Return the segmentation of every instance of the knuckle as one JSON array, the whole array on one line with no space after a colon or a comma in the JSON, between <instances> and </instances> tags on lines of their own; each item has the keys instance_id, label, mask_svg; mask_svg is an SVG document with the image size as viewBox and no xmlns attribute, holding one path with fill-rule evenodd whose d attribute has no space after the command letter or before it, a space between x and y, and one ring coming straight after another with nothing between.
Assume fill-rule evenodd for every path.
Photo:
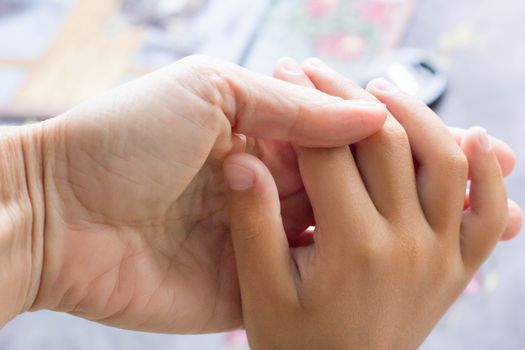
<instances>
[{"instance_id":1,"label":"knuckle","mask_svg":"<svg viewBox=\"0 0 525 350\"><path fill-rule=\"evenodd\" d=\"M463 269L463 265L460 257L456 256L452 257L447 255L437 255L435 258L434 263L432 268L432 272L430 277L434 280L439 281L449 281L451 285L461 287L465 284L465 274ZM452 288L453 292L456 288Z\"/></svg>"},{"instance_id":2,"label":"knuckle","mask_svg":"<svg viewBox=\"0 0 525 350\"><path fill-rule=\"evenodd\" d=\"M219 59L203 55L190 55L174 63L166 68L167 75L178 86L195 96L202 102L202 107L209 106L208 113L199 113L195 119L204 128L216 131L222 129L225 115L232 125L236 122L235 118L238 108L235 93L232 88L231 79L228 78L231 74L230 64Z\"/></svg>"},{"instance_id":3,"label":"knuckle","mask_svg":"<svg viewBox=\"0 0 525 350\"><path fill-rule=\"evenodd\" d=\"M249 83L239 77L240 68L235 64L216 58L203 55L193 55L186 58L188 67L187 72L188 80L194 81L192 85L198 87L194 90L198 96L218 111L221 116L225 116L229 122L232 128L236 128L240 122L246 123L244 116L252 114L257 107L254 92ZM243 125L243 129L249 129L249 125Z\"/></svg>"},{"instance_id":4,"label":"knuckle","mask_svg":"<svg viewBox=\"0 0 525 350\"><path fill-rule=\"evenodd\" d=\"M249 224L240 224L232 225L231 230L232 234L238 241L245 242L250 242L259 239L264 236L264 232L263 225L259 225L255 223L251 225Z\"/></svg>"},{"instance_id":5,"label":"knuckle","mask_svg":"<svg viewBox=\"0 0 525 350\"><path fill-rule=\"evenodd\" d=\"M459 149L449 152L447 152L439 158L438 163L443 172L455 177L461 177L466 179L468 175L468 171L469 167L467 158L463 152Z\"/></svg>"},{"instance_id":6,"label":"knuckle","mask_svg":"<svg viewBox=\"0 0 525 350\"><path fill-rule=\"evenodd\" d=\"M458 249L455 255L456 250L452 248L448 243L441 241L435 237L428 239L424 239L412 240L411 252L404 250L405 260L413 270L413 274L425 279L430 279L436 281L448 281L453 282L461 279L461 256Z\"/></svg>"},{"instance_id":7,"label":"knuckle","mask_svg":"<svg viewBox=\"0 0 525 350\"><path fill-rule=\"evenodd\" d=\"M388 244L384 241L380 240L370 240L368 241L359 243L356 248L356 253L358 261L366 262L368 267L372 267L375 265L382 265L383 262L387 263L391 259L390 248Z\"/></svg>"},{"instance_id":8,"label":"knuckle","mask_svg":"<svg viewBox=\"0 0 525 350\"><path fill-rule=\"evenodd\" d=\"M162 70L160 75L169 79L175 82L177 86L184 88L186 90L191 92L200 97L204 97L209 91L216 90L215 85L220 81L217 66L212 59L205 56L188 56L168 66Z\"/></svg>"},{"instance_id":9,"label":"knuckle","mask_svg":"<svg viewBox=\"0 0 525 350\"><path fill-rule=\"evenodd\" d=\"M201 87L209 90L220 91L228 87L227 81L224 76L225 72L229 69L227 67L228 63L219 59L213 57L202 55L190 55L176 62L167 68L167 69L176 72L182 72L183 78L189 87ZM201 92L199 90L195 92Z\"/></svg>"},{"instance_id":10,"label":"knuckle","mask_svg":"<svg viewBox=\"0 0 525 350\"><path fill-rule=\"evenodd\" d=\"M448 243L436 241L435 244L437 249L434 250L433 258L434 262L433 267L437 278L443 279L447 276L452 276L459 271L458 267L461 266L460 253L459 249L451 248ZM454 254L457 252L459 254Z\"/></svg>"},{"instance_id":11,"label":"knuckle","mask_svg":"<svg viewBox=\"0 0 525 350\"><path fill-rule=\"evenodd\" d=\"M270 232L279 229L279 223L272 219L278 216L280 212L276 209L269 209L262 205L248 201L238 201L231 209L231 215L230 230L233 236L240 241L246 241L263 240Z\"/></svg>"},{"instance_id":12,"label":"knuckle","mask_svg":"<svg viewBox=\"0 0 525 350\"><path fill-rule=\"evenodd\" d=\"M357 99L366 101L370 101L370 95L367 91L362 89L360 85L356 82L350 79L339 73L334 73L337 75L333 77L335 81L343 81L342 85L344 86L345 96L342 97L353 99Z\"/></svg>"},{"instance_id":13,"label":"knuckle","mask_svg":"<svg viewBox=\"0 0 525 350\"><path fill-rule=\"evenodd\" d=\"M193 54L181 59L176 63L179 63L190 67L194 67L196 69L203 69L205 70L211 68L219 62L221 61L216 58L210 56L199 54Z\"/></svg>"},{"instance_id":14,"label":"knuckle","mask_svg":"<svg viewBox=\"0 0 525 350\"><path fill-rule=\"evenodd\" d=\"M173 63L162 69L162 73L166 73L167 77L174 77L178 79L185 79L189 80L191 76L197 75L198 76L207 75L213 72L215 66L216 66L214 58L209 57L202 55L192 55L181 59Z\"/></svg>"},{"instance_id":15,"label":"knuckle","mask_svg":"<svg viewBox=\"0 0 525 350\"><path fill-rule=\"evenodd\" d=\"M486 218L485 222L483 226L484 228L489 234L494 235L499 237L504 231L507 225L508 219L508 210L506 209L504 210L496 211L490 218Z\"/></svg>"},{"instance_id":16,"label":"knuckle","mask_svg":"<svg viewBox=\"0 0 525 350\"><path fill-rule=\"evenodd\" d=\"M398 261L403 261L408 266L412 267L423 266L424 259L427 257L429 249L428 248L428 236L420 232L416 232L407 225L402 234L399 235L397 239L398 244L396 245L395 256Z\"/></svg>"},{"instance_id":17,"label":"knuckle","mask_svg":"<svg viewBox=\"0 0 525 350\"><path fill-rule=\"evenodd\" d=\"M410 144L407 132L397 121L389 117L381 130L375 134L360 142L366 147L379 147L387 152L397 153L401 150L410 150Z\"/></svg>"},{"instance_id":18,"label":"knuckle","mask_svg":"<svg viewBox=\"0 0 525 350\"><path fill-rule=\"evenodd\" d=\"M398 251L408 259L410 263L414 264L418 264L421 259L425 254L426 250L426 243L421 234L413 234L407 239L402 240L402 248Z\"/></svg>"},{"instance_id":19,"label":"knuckle","mask_svg":"<svg viewBox=\"0 0 525 350\"><path fill-rule=\"evenodd\" d=\"M400 103L410 106L410 108L414 113L414 115L428 115L429 113L434 114L434 112L421 100L413 96L403 92L399 92L398 97Z\"/></svg>"},{"instance_id":20,"label":"knuckle","mask_svg":"<svg viewBox=\"0 0 525 350\"><path fill-rule=\"evenodd\" d=\"M386 123L381 134L382 142L390 146L395 146L399 147L400 145L404 145L409 146L409 141L408 136L404 128L396 121Z\"/></svg>"}]
</instances>

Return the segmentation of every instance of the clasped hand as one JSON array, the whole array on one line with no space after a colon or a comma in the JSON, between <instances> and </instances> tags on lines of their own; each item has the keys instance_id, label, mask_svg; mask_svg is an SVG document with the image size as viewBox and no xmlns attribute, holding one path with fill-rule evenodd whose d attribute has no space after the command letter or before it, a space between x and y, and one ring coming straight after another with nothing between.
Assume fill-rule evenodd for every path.
<instances>
[{"instance_id":1,"label":"clasped hand","mask_svg":"<svg viewBox=\"0 0 525 350\"><path fill-rule=\"evenodd\" d=\"M3 266L0 282L10 290L0 290L4 311L0 319L3 324L19 313L29 310L47 309L66 312L109 325L136 330L177 333L197 333L223 331L245 325L237 270L247 273L257 267L236 260L230 233L229 190L224 181L223 162L245 151L262 164L275 183L274 210L282 220L282 231L289 238L281 246L281 254L291 247L311 244L314 239L305 230L316 221L318 210L332 210L334 204L352 206L352 198L335 202L329 182L344 184L355 175L349 154L327 150L356 143L381 130L385 121L390 125L387 108L367 93L313 61L304 63L310 77L307 81L302 70L288 71L290 61L282 61L275 72L280 80L253 73L232 64L205 57L193 56L108 93L44 123L10 129L1 136L2 215L6 229L1 247L10 254L2 254ZM357 162L375 163L384 158L384 186L367 188L374 200L366 200L368 207L378 198L393 208L416 192L401 194L399 182L414 175L409 166L402 175L388 173L393 143L375 145L373 138L360 144ZM431 164L430 143L400 120L407 132L415 154ZM510 174L514 163L512 151L499 140L490 140L504 175ZM517 232L521 214L513 202L505 238L509 238ZM310 181L318 175L328 184L313 195ZM336 174L330 166L332 158L340 158L342 172ZM405 161L410 155L407 139L403 139ZM457 141L461 144L465 131L454 130ZM315 218L309 197L324 198L314 206ZM435 189L430 185L421 190L430 197ZM429 202L423 212L441 210ZM388 97L375 95L391 109ZM378 181L373 174L366 174L365 180ZM449 132L439 125L442 138ZM405 110L393 114L404 119ZM261 218L252 225L266 225ZM428 178L435 170L428 165ZM358 192L367 191L363 187L352 189ZM389 198L396 198L396 204L388 203Z\"/></svg>"}]
</instances>

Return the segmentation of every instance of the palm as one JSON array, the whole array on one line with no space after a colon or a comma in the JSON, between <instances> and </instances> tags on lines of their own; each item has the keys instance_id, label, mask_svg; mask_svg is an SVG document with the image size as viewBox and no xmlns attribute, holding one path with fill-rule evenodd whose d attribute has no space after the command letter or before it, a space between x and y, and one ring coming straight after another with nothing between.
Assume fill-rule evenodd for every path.
<instances>
[{"instance_id":1,"label":"palm","mask_svg":"<svg viewBox=\"0 0 525 350\"><path fill-rule=\"evenodd\" d=\"M35 306L65 311L115 326L153 331L194 333L224 330L240 326L242 321L235 263L230 239L225 187L222 178L222 160L231 146L230 124L221 122L216 130L203 129L163 106L149 106L144 110L138 109L109 118L104 117L104 101L99 102L102 110L79 109L75 115L50 124L47 132L64 142L48 144L47 173L55 180L48 185L47 206L53 208L46 216L46 232L54 233L46 239L47 269L43 271L42 285ZM257 141L253 150L273 169L283 197L283 208L291 213L285 221L291 233L300 232L309 224L308 205L295 164L294 154L286 143ZM144 125L144 112L151 116ZM106 106L110 111L110 102Z\"/></svg>"}]
</instances>

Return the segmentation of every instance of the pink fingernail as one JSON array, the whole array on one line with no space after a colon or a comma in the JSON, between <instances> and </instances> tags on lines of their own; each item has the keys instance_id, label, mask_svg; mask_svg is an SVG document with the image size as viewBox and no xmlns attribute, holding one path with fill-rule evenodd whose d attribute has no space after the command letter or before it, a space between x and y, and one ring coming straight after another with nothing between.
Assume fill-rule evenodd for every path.
<instances>
[{"instance_id":1,"label":"pink fingernail","mask_svg":"<svg viewBox=\"0 0 525 350\"><path fill-rule=\"evenodd\" d=\"M285 70L290 73L296 74L302 72L301 68L299 64L295 59L289 57L285 57L280 60L279 61L279 65Z\"/></svg>"},{"instance_id":2,"label":"pink fingernail","mask_svg":"<svg viewBox=\"0 0 525 350\"><path fill-rule=\"evenodd\" d=\"M224 172L225 180L228 185L232 190L237 191L242 191L247 190L253 187L256 179L255 174L252 170L240 165L233 164L229 164L224 166Z\"/></svg>"},{"instance_id":3,"label":"pink fingernail","mask_svg":"<svg viewBox=\"0 0 525 350\"><path fill-rule=\"evenodd\" d=\"M309 65L317 69L328 71L332 69L325 63L325 62L318 58L310 58L305 62Z\"/></svg>"},{"instance_id":4,"label":"pink fingernail","mask_svg":"<svg viewBox=\"0 0 525 350\"><path fill-rule=\"evenodd\" d=\"M492 147L489 140L487 130L481 127L477 127L473 129L475 129L478 136L478 141L481 148L487 151L490 151Z\"/></svg>"},{"instance_id":5,"label":"pink fingernail","mask_svg":"<svg viewBox=\"0 0 525 350\"><path fill-rule=\"evenodd\" d=\"M383 78L373 80L369 83L369 87L371 87L379 91L389 93L397 92L399 88L389 81Z\"/></svg>"}]
</instances>

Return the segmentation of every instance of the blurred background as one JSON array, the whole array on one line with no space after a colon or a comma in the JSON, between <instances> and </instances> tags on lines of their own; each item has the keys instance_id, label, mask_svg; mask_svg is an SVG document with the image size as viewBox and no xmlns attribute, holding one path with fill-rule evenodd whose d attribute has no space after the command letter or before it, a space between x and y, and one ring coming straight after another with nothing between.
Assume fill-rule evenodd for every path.
<instances>
[{"instance_id":1,"label":"blurred background","mask_svg":"<svg viewBox=\"0 0 525 350\"><path fill-rule=\"evenodd\" d=\"M525 167L521 160L525 155L525 125L522 121L522 102L525 96L525 46L522 39L525 34L525 1L520 0L227 0L0 0L0 124L24 124L51 117L100 92L128 81L189 54L200 53L221 57L269 75L277 59L286 55L301 59L317 55L353 79L364 83L375 74L387 75L407 91L422 96L430 103L437 99L446 88L445 95L432 105L448 125L463 127L480 125L512 146L518 157L517 168L508 182L509 193L520 205L525 206ZM446 349L525 349L525 236L514 241L501 244L423 346L423 350ZM243 332L202 336L159 335L117 330L60 313L38 312L21 315L0 331L0 350L50 349L248 349ZM424 51L407 51L403 48L416 48Z\"/></svg>"}]
</instances>

